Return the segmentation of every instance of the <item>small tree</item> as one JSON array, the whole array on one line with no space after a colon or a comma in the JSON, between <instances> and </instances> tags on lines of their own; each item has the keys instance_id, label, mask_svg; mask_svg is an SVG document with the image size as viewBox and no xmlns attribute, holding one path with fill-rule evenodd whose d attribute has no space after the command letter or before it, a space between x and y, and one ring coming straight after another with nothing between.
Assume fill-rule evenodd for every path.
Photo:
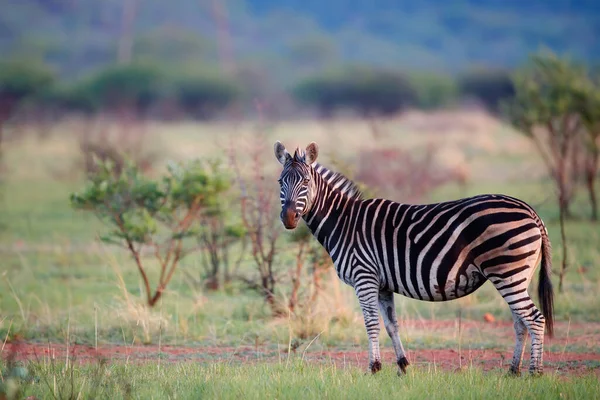
<instances>
[{"instance_id":1,"label":"small tree","mask_svg":"<svg viewBox=\"0 0 600 400\"><path fill-rule=\"evenodd\" d=\"M476 69L466 73L459 77L458 82L459 90L462 96L475 98L481 102L490 112L497 112L501 107L502 102L510 100L514 96L515 92L514 84L511 78L509 71L492 69Z\"/></svg>"},{"instance_id":2,"label":"small tree","mask_svg":"<svg viewBox=\"0 0 600 400\"><path fill-rule=\"evenodd\" d=\"M230 254L232 246L242 240L242 248L235 264L239 266L246 247L245 230L241 223L232 219L229 211L233 206L228 199L231 186L231 179L222 171L219 160L208 162L208 170L211 176L220 178L222 185L216 186L211 197L215 203L206 205L199 218L200 225L197 237L202 254L202 262L204 269L204 280L207 288L217 290L220 286L220 274L224 283L229 283L232 279L230 267Z\"/></svg>"},{"instance_id":3,"label":"small tree","mask_svg":"<svg viewBox=\"0 0 600 400\"><path fill-rule=\"evenodd\" d=\"M417 95L417 107L427 110L438 109L450 106L457 100L458 94L458 86L456 80L451 77L442 74L428 73L411 73L410 78L414 85Z\"/></svg>"},{"instance_id":4,"label":"small tree","mask_svg":"<svg viewBox=\"0 0 600 400\"><path fill-rule=\"evenodd\" d=\"M376 69L364 67L348 67L343 69L330 71L307 78L294 87L292 93L298 102L311 106L317 107L323 117L329 117L336 111L344 108L351 109L363 116L390 115L402 110L406 107L416 103L418 93L405 75L396 71L384 69Z\"/></svg>"},{"instance_id":5,"label":"small tree","mask_svg":"<svg viewBox=\"0 0 600 400\"><path fill-rule=\"evenodd\" d=\"M191 241L185 239L197 234L199 218L203 210L217 202L215 196L227 185L220 175L212 175L202 162L198 160L185 165L170 165L166 176L160 181L154 181L142 176L136 166L130 163L119 174L115 173L113 165L108 162L101 164L97 172L90 177L87 187L80 193L71 194L71 203L74 208L93 212L100 219L114 228L100 238L103 242L124 247L134 259L143 281L148 304L151 308L160 299L182 258L198 248ZM151 287L147 264L142 257L143 249L150 249L159 267L159 278L154 290Z\"/></svg>"},{"instance_id":6,"label":"small tree","mask_svg":"<svg viewBox=\"0 0 600 400\"><path fill-rule=\"evenodd\" d=\"M583 95L580 112L585 131L582 137L583 143L586 153L584 165L584 171L586 186L588 191L591 207L591 221L598 221L598 209L595 185L598 172L600 155L600 86L595 82L589 82Z\"/></svg>"},{"instance_id":7,"label":"small tree","mask_svg":"<svg viewBox=\"0 0 600 400\"><path fill-rule=\"evenodd\" d=\"M275 316L281 312L275 299L275 290L277 282L275 267L275 259L277 252L277 247L282 231L276 224L280 223L279 214L276 210L278 200L275 180L265 178L263 156L266 150L264 146L265 141L254 140L255 145L243 152L250 155L250 160L239 160L239 153L231 145L229 154L231 166L240 191L240 197L239 202L241 219L248 236L252 258L258 272L258 277L239 277L244 282L261 293ZM241 167L240 162L247 162L247 166Z\"/></svg>"},{"instance_id":8,"label":"small tree","mask_svg":"<svg viewBox=\"0 0 600 400\"><path fill-rule=\"evenodd\" d=\"M202 120L211 118L228 106L239 97L240 92L235 83L220 75L207 73L203 74L197 74L191 75L185 75L175 79L174 86L174 95L179 107L189 115Z\"/></svg>"},{"instance_id":9,"label":"small tree","mask_svg":"<svg viewBox=\"0 0 600 400\"><path fill-rule=\"evenodd\" d=\"M347 88L345 83L343 77L336 74L323 74L325 75L314 76L306 79L296 85L292 91L292 95L299 103L317 108L319 113L322 118L331 118L334 112L343 105L347 94Z\"/></svg>"},{"instance_id":10,"label":"small tree","mask_svg":"<svg viewBox=\"0 0 600 400\"><path fill-rule=\"evenodd\" d=\"M144 113L153 105L160 101L165 95L167 88L164 75L160 69L150 64L138 63L139 64L112 65L80 81L77 90L80 97L91 100L97 109L123 115L138 114Z\"/></svg>"},{"instance_id":11,"label":"small tree","mask_svg":"<svg viewBox=\"0 0 600 400\"><path fill-rule=\"evenodd\" d=\"M516 92L514 100L506 103L505 108L512 124L534 143L558 189L558 200L561 213L566 217L570 216L570 205L575 189L573 180L574 152L581 126L580 114L581 96L585 73L579 66L560 59L552 54L535 54L530 60L514 77L514 81Z\"/></svg>"},{"instance_id":12,"label":"small tree","mask_svg":"<svg viewBox=\"0 0 600 400\"><path fill-rule=\"evenodd\" d=\"M515 100L506 104L506 109L513 125L534 143L557 187L562 243L563 257L559 279L559 291L562 291L564 277L567 267L567 250L564 220L570 216L569 206L575 189L574 179L575 155L581 129L581 99L584 92L586 74L582 67L557 57L553 54L533 54L528 64L516 74L514 80L516 92Z\"/></svg>"}]
</instances>

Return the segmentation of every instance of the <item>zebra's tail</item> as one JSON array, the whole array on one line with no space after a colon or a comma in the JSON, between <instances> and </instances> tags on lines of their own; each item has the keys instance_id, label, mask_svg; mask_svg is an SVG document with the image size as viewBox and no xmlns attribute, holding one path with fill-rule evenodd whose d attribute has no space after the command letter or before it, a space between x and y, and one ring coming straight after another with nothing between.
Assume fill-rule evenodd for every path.
<instances>
[{"instance_id":1,"label":"zebra's tail","mask_svg":"<svg viewBox=\"0 0 600 400\"><path fill-rule=\"evenodd\" d=\"M552 271L551 252L551 245L546 228L540 219L541 224L542 248L542 259L539 273L538 294L539 300L541 304L541 310L545 319L546 332L550 338L553 336L553 307L553 288L550 276Z\"/></svg>"}]
</instances>

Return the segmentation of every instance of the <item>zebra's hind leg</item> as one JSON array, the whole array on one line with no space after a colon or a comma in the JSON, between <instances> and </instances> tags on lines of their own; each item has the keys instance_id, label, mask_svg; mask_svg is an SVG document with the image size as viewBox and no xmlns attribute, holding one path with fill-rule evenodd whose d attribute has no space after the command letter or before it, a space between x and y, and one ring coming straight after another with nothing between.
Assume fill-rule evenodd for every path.
<instances>
[{"instance_id":1,"label":"zebra's hind leg","mask_svg":"<svg viewBox=\"0 0 600 400\"><path fill-rule=\"evenodd\" d=\"M356 283L355 290L360 306L363 312L364 320L365 325L369 341L369 368L372 374L381 370L381 359L379 343L379 335L380 331L378 305L379 290L378 285L366 282L357 284Z\"/></svg>"},{"instance_id":2,"label":"zebra's hind leg","mask_svg":"<svg viewBox=\"0 0 600 400\"><path fill-rule=\"evenodd\" d=\"M395 351L397 364L399 368L398 375L405 374L406 372L406 368L409 364L401 341L399 335L399 328L394 303L393 292L389 291L381 291L379 294L379 302L380 312L383 318L384 324L387 332L392 341L393 346Z\"/></svg>"},{"instance_id":3,"label":"zebra's hind leg","mask_svg":"<svg viewBox=\"0 0 600 400\"><path fill-rule=\"evenodd\" d=\"M543 370L543 346L544 340L545 318L535 305L532 300L527 291L527 285L530 279L523 279L516 285L512 282L498 281L496 277L490 276L489 278L500 293L507 302L513 314L515 321L515 330L517 337L517 342L514 355L513 362L510 368L511 373L518 368L517 359L520 361L523 345L519 349L519 344L525 341L519 339L519 335L525 335L522 331L521 325L516 322L516 319L520 320L521 324L525 326L531 337L531 355L529 371L532 374L542 374Z\"/></svg>"},{"instance_id":4,"label":"zebra's hind leg","mask_svg":"<svg viewBox=\"0 0 600 400\"><path fill-rule=\"evenodd\" d=\"M509 372L514 375L520 375L521 362L525 348L526 341L527 329L525 325L521 320L519 316L513 312L514 327L516 336L516 342L512 362L510 367Z\"/></svg>"}]
</instances>

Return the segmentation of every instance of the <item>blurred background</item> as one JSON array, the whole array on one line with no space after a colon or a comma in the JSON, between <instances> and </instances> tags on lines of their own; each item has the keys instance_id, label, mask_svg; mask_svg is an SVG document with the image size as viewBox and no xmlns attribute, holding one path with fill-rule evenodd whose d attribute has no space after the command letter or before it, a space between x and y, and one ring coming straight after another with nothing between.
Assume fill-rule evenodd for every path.
<instances>
[{"instance_id":1,"label":"blurred background","mask_svg":"<svg viewBox=\"0 0 600 400\"><path fill-rule=\"evenodd\" d=\"M136 84L144 87L144 99L138 99L152 118L212 117L224 116L234 104L250 115L256 115L256 100L263 104L264 113L275 118L298 116L310 109L327 114L341 109L362 113L374 111L394 113L405 107L441 108L473 98L493 108L498 99L511 93L507 73L525 60L530 53L544 47L586 62L598 61L600 28L597 3L591 0L516 1L474 0L452 1L360 1L351 3L340 1L251 1L183 0L167 3L156 0L58 0L46 1L26 0L5 4L1 18L0 52L3 60L17 60L46 73L43 82L54 84L45 98L54 107L61 105L69 111L101 107L98 90L123 78L134 91ZM363 79L370 93L343 93L342 79L357 80ZM377 84L386 86L388 96L376 88Z\"/></svg>"},{"instance_id":2,"label":"blurred background","mask_svg":"<svg viewBox=\"0 0 600 400\"><path fill-rule=\"evenodd\" d=\"M599 328L600 257L595 188L598 178L598 77L600 57L600 3L595 0L325 1L303 0L23 0L2 2L0 23L0 337L100 344L166 343L287 348L306 346L313 338L312 349L365 345L367 338L353 290L340 283L321 248L301 227L295 234L284 230L279 220L277 180L281 167L273 156L273 142L280 139L290 151L315 139L320 147L319 162L356 180L367 196L387 197L402 202L434 202L487 192L513 194L534 206L547 224L554 246L553 261L562 292L556 300L557 318L573 337ZM512 349L512 320L507 305L488 283L473 296L440 305L397 297L403 339L410 349L452 347L466 334L472 347ZM572 348L597 350L597 343L573 340ZM456 318L478 321L458 334ZM560 234L560 216L566 216L568 243ZM163 199L172 213L167 219L155 199ZM204 195L201 205L184 199ZM431 329L432 320L448 321ZM583 323L568 328L567 320ZM123 203L123 198L146 199ZM190 251L177 253L180 244Z\"/></svg>"}]
</instances>

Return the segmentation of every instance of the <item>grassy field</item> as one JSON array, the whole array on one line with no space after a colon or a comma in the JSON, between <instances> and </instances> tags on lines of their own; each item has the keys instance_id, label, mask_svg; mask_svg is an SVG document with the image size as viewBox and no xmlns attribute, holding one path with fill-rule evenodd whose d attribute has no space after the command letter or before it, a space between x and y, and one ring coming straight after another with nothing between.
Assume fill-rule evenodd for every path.
<instances>
[{"instance_id":1,"label":"grassy field","mask_svg":"<svg viewBox=\"0 0 600 400\"><path fill-rule=\"evenodd\" d=\"M400 378L392 370L385 370L376 375L372 376L354 368L341 368L303 363L297 360L290 363L245 365L225 364L208 365L188 364L169 365L147 364L142 365L106 364L71 368L64 372L57 365L47 364L30 365L31 371L23 372L40 378L30 380L26 378L20 387L24 395L42 398L108 398L112 399L129 398L141 399L162 398L274 399L285 398L320 399L372 399L391 398L414 399L479 399L484 398L507 399L588 399L597 398L600 391L600 382L594 375L565 379L550 375L539 378L529 378L517 379L508 377L502 372L483 373L479 370L467 368L458 373L438 370L434 367L413 369L408 375Z\"/></svg>"},{"instance_id":2,"label":"grassy field","mask_svg":"<svg viewBox=\"0 0 600 400\"><path fill-rule=\"evenodd\" d=\"M358 304L352 289L340 283L332 270L326 278L327 288L313 314L274 319L259 295L236 284L224 291L209 292L191 283L190 276L199 278L200 263L193 256L184 260L160 303L151 311L143 305L140 276L126 253L99 243L95 237L105 229L93 216L69 209L68 194L83 187L77 140L73 132L81 126L67 123L54 127L50 137L42 141L28 135L9 143L5 154L7 167L0 221L5 225L0 242L0 339L10 341L18 337L30 342L70 343L90 346L156 344L176 346L249 346L277 353L294 342L299 344L298 352L353 349L365 350L367 340ZM279 165L272 154L272 143L278 138L290 149L316 140L321 149L320 162L342 157L351 165L363 149L394 145L411 150L432 140L441 145L438 160L447 167L461 167L469 176L465 189L449 185L437 189L426 201L435 201L488 192L507 193L532 203L547 224L553 245L554 272L559 270L561 249L553 187L544 177L543 165L525 138L480 114L438 114L434 118L416 114L379 125L379 139L373 139L372 127L362 121L337 121L324 124L311 121L287 122L261 128L258 136L255 124L151 124L147 145L160 154L156 164L159 173L168 159L180 160L222 154L232 139L237 151L243 153L249 144L264 146L265 177L273 181L275 192ZM270 397L378 397L395 394L410 398L465 397L514 397L515 390L523 398L590 398L599 388L593 377L529 380L508 380L500 373L469 370L459 374L437 371L434 366L421 366L399 381L390 368L377 378L362 375L362 369L344 369L301 362L284 366L274 363L250 365L212 364L205 359L198 365L129 365L119 362L103 367L102 378L111 384L93 388L87 378L90 366L77 366L73 376L83 395L99 389L102 396L147 398L158 392L174 397ZM513 338L509 308L488 283L475 294L453 302L436 304L395 297L403 341L409 351L432 349L497 349L512 352ZM564 293L556 293L557 340L548 342L548 350L599 354L600 314L600 227L585 220L589 207L581 190L573 208L580 219L568 223L570 266L566 277ZM283 272L294 266L293 244L283 241L276 266ZM47 363L34 363L30 367L51 378ZM47 390L39 382L26 389L40 397ZM483 314L492 313L497 323L483 324ZM242 271L253 271L249 256L242 263ZM450 388L442 392L426 392L433 386ZM382 347L391 343L382 329ZM474 325L459 324L459 314L462 321L475 321ZM445 322L434 330L428 323ZM125 388L116 383L119 378L128 383Z\"/></svg>"}]
</instances>

